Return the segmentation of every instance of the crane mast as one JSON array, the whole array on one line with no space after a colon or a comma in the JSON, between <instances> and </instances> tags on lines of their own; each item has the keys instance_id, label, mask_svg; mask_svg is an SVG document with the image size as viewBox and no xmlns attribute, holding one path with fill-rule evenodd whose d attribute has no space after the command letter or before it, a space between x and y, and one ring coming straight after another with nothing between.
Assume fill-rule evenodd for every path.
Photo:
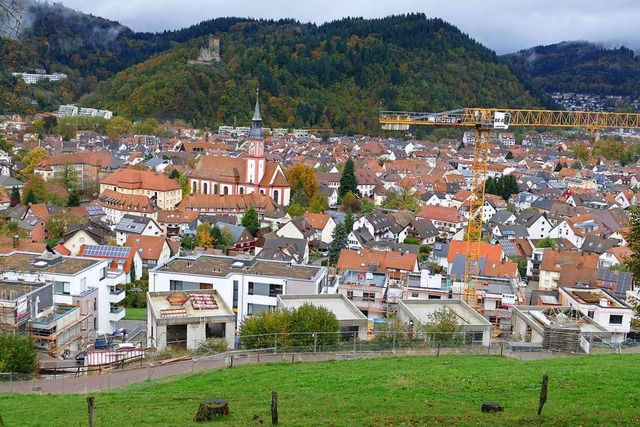
<instances>
[{"instance_id":1,"label":"crane mast","mask_svg":"<svg viewBox=\"0 0 640 427\"><path fill-rule=\"evenodd\" d=\"M464 300L475 308L477 304L477 283L480 270L480 251L482 240L483 218L483 208L485 200L485 184L487 176L487 165L489 149L489 135L492 130L505 130L512 126L525 126L579 128L595 131L604 128L617 128L640 129L640 114L630 113L616 113L581 111L531 110L519 109L464 108L455 110L437 113L396 111L380 111L379 121L383 129L392 130L407 130L413 125L474 127L476 131L472 172L469 219L466 231L467 240L463 296Z\"/></svg>"}]
</instances>

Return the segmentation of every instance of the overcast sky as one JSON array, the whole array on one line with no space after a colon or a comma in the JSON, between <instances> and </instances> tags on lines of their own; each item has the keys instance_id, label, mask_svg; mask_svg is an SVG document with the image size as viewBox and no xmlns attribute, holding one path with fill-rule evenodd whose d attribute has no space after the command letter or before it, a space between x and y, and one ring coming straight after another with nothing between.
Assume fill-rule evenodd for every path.
<instances>
[{"instance_id":1,"label":"overcast sky","mask_svg":"<svg viewBox=\"0 0 640 427\"><path fill-rule=\"evenodd\" d=\"M206 20L229 16L275 19L293 18L302 22L314 22L319 24L349 16L354 17L376 18L411 12L423 12L429 17L441 18L458 27L461 31L500 54L508 53L534 46L557 43L563 41L583 40L605 44L608 48L623 45L635 49L640 48L640 33L637 28L640 17L640 0L493 0L486 1L448 0L230 0L56 0L67 7L119 22L135 31L159 31L185 28Z\"/></svg>"}]
</instances>

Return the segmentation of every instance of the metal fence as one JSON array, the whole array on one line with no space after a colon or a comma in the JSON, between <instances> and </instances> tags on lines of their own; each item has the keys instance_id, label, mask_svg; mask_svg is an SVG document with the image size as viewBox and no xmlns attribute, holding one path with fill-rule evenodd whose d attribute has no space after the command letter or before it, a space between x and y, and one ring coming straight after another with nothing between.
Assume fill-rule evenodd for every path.
<instances>
[{"instance_id":1,"label":"metal fence","mask_svg":"<svg viewBox=\"0 0 640 427\"><path fill-rule=\"evenodd\" d=\"M243 364L289 361L315 361L351 359L395 355L414 355L433 356L456 355L494 355L520 359L533 359L567 357L585 355L582 351L570 352L554 351L542 347L542 343L528 343L517 340L517 336L508 336L503 339L492 339L487 346L465 333L430 333L385 332L381 331L369 332L365 339L360 339L357 331L334 333L303 333L269 334L236 337L234 348L227 348L223 337L212 340L183 340L168 342L165 350L147 346L144 360L138 358L128 363L119 363L109 367L94 367L72 371L61 366L58 373L40 377L60 380L77 377L111 376L123 371L130 372L144 370L145 374L139 374L141 380L172 373L197 371ZM640 353L640 346L626 346L592 342L589 348L591 354L617 354ZM0 382L19 381L34 379L34 374L9 373L0 373ZM188 360L188 365L172 369L172 362ZM111 380L107 379L107 387L112 387ZM105 381L97 381L95 388Z\"/></svg>"}]
</instances>

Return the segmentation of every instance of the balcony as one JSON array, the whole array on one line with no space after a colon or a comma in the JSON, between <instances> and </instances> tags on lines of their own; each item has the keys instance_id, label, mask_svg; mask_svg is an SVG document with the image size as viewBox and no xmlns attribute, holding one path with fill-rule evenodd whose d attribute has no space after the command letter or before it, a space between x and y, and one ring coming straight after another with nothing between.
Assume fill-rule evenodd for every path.
<instances>
[{"instance_id":1,"label":"balcony","mask_svg":"<svg viewBox=\"0 0 640 427\"><path fill-rule=\"evenodd\" d=\"M110 304L116 304L124 300L126 295L125 289L122 287L111 286L113 287L110 287L109 296L108 300Z\"/></svg>"},{"instance_id":2,"label":"balcony","mask_svg":"<svg viewBox=\"0 0 640 427\"><path fill-rule=\"evenodd\" d=\"M123 307L118 307L112 306L108 315L108 318L110 322L116 322L123 319L126 313L126 309Z\"/></svg>"}]
</instances>

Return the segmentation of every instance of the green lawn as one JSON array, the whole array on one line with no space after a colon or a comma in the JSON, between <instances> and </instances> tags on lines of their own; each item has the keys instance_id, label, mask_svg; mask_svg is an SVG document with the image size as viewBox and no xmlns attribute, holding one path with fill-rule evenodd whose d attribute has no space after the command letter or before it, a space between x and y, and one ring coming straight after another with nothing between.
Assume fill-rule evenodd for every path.
<instances>
[{"instance_id":1,"label":"green lawn","mask_svg":"<svg viewBox=\"0 0 640 427\"><path fill-rule=\"evenodd\" d=\"M126 308L125 316L124 319L127 320L146 320L146 316L147 310L146 308Z\"/></svg>"},{"instance_id":2,"label":"green lawn","mask_svg":"<svg viewBox=\"0 0 640 427\"><path fill-rule=\"evenodd\" d=\"M269 404L272 389L279 393L280 426L423 426L446 425L521 426L549 426L640 425L640 355L629 355L607 355L521 361L489 356L454 356L387 358L317 363L283 363L242 366L195 375L169 377L104 393L95 393L95 426L119 425L178 426L199 425L192 421L200 400L220 397L229 401L230 415L212 424L219 426L249 426L270 425ZM86 425L87 413L85 397L81 395L6 395L0 395L0 411L5 425L54 426ZM548 401L541 417L536 416L541 379L544 372L549 375ZM482 414L480 408L483 400L497 401L504 406L504 413Z\"/></svg>"}]
</instances>

